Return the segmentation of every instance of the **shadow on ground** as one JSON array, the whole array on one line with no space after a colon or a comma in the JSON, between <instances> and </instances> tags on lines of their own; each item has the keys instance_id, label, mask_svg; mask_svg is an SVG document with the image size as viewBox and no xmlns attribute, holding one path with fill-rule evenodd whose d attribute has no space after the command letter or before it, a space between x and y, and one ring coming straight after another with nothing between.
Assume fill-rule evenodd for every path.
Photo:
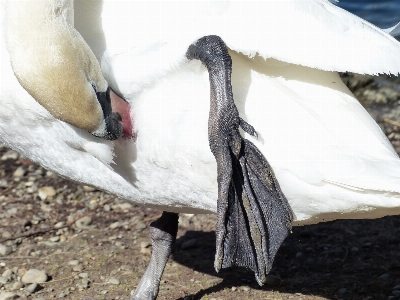
<instances>
[{"instance_id":1,"label":"shadow on ground","mask_svg":"<svg viewBox=\"0 0 400 300\"><path fill-rule=\"evenodd\" d=\"M222 281L211 287L202 289L195 294L190 295L192 299L201 299L206 295L234 287L248 286L253 289L270 291L274 290L283 293L293 294L300 293L304 295L324 297L330 299L387 299L392 293L394 287L400 284L400 215L373 220L342 220L301 227L294 227L293 232L285 241L278 253L271 274L281 278L282 282L277 286L259 287L250 271L242 268L237 268L224 270L217 274L213 268L215 248L215 232L209 232L189 231L178 239L173 254L173 260L198 272L220 277ZM197 239L196 248L188 249L181 249L182 244L191 239Z\"/></svg>"}]
</instances>

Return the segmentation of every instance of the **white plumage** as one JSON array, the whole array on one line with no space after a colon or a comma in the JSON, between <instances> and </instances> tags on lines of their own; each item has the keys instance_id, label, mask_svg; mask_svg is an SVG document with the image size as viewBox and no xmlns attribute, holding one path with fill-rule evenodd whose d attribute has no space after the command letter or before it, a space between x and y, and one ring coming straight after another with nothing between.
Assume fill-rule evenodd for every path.
<instances>
[{"instance_id":1,"label":"white plumage","mask_svg":"<svg viewBox=\"0 0 400 300\"><path fill-rule=\"evenodd\" d=\"M111 86L123 94L132 106L132 117L137 135L137 141L105 141L54 118L21 87L13 73L1 26L0 141L52 171L78 182L94 186L124 199L148 206L156 206L163 210L181 212L215 212L217 195L216 164L208 145L207 128L209 105L208 71L197 61L187 62L185 53L189 45L200 37L212 34L221 36L231 50L233 65L232 83L235 102L242 118L255 127L260 137L258 141L248 136L268 159L295 214L295 224L316 222L340 218L368 218L400 213L400 160L381 130L342 82L336 71L348 71L371 74L400 72L400 44L395 39L369 23L323 0L242 2L218 1L184 2L104 1L75 1L75 24L101 63L104 76Z\"/></svg>"}]
</instances>

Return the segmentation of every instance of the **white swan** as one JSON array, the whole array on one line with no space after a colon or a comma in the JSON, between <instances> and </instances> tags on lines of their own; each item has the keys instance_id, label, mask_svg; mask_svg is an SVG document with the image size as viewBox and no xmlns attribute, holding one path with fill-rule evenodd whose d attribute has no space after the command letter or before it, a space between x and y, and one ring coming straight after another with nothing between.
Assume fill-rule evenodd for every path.
<instances>
[{"instance_id":1,"label":"white swan","mask_svg":"<svg viewBox=\"0 0 400 300\"><path fill-rule=\"evenodd\" d=\"M116 2L105 0L100 8L92 1L77 2L75 25L101 63L104 76L108 83L128 100L132 108L131 115L137 140L106 141L93 137L88 131L95 132L94 126L78 128L59 120L51 114L41 105L19 84L10 63L16 50L9 41L6 46L4 27L11 35L19 33L22 41L29 40L36 23L42 21L29 11L33 23L26 22L24 18L15 19L12 8L7 11L7 19L2 7L1 52L0 141L52 171L78 182L93 186L136 203L176 212L216 212L217 186L216 163L208 145L207 124L209 105L209 86L207 70L197 61L188 62L185 55L189 45L203 36L212 34L220 36L231 50L233 65L232 81L234 98L241 117L254 126L259 134L258 141L246 135L262 152L270 163L295 215L294 224L306 224L340 218L371 218L400 213L400 160L381 130L341 81L336 71L348 71L371 74L400 72L400 43L374 26L324 0L293 1L235 2L224 1L194 2ZM71 1L53 1L58 8L53 18L72 24ZM14 61L24 60L25 64L32 64L36 55L22 52ZM77 50L89 53L84 42L80 39ZM50 0L34 1L48 7ZM102 24L100 28L98 9L101 13ZM19 2L15 6L26 12ZM54 45L61 43L56 36ZM16 27L24 29L18 33Z\"/></svg>"}]
</instances>

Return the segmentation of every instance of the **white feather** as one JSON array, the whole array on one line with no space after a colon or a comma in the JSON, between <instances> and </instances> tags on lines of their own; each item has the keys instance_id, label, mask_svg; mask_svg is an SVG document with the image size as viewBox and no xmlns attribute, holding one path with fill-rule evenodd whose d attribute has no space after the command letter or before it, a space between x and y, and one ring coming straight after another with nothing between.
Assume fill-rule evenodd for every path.
<instances>
[{"instance_id":1,"label":"white feather","mask_svg":"<svg viewBox=\"0 0 400 300\"><path fill-rule=\"evenodd\" d=\"M75 25L102 63L103 72L108 82L126 96L132 106L132 118L138 134L136 143L128 141L105 142L55 119L24 91L13 74L2 35L0 110L0 140L47 168L75 181L91 185L139 204L177 212L215 212L217 193L216 164L208 145L207 128L209 105L209 85L207 70L197 61L188 62L185 57L186 48L199 37L211 34L220 35L230 48L233 61L232 81L234 97L241 116L256 128L260 137L258 141L248 136L264 154L272 166L283 190L296 216L296 224L341 218L377 217L400 212L400 160L381 130L341 81L336 71L350 71L362 73L398 73L400 69L400 43L374 26L323 0L299 0L251 2L221 1L173 2L115 1L105 0L102 4L97 1L75 1Z\"/></svg>"}]
</instances>

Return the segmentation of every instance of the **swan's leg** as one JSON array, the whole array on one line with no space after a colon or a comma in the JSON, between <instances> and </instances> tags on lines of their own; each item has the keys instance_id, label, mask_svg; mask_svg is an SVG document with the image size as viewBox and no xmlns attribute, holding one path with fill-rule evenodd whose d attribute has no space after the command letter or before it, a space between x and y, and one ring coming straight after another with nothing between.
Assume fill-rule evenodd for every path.
<instances>
[{"instance_id":1,"label":"swan's leg","mask_svg":"<svg viewBox=\"0 0 400 300\"><path fill-rule=\"evenodd\" d=\"M178 214L175 213L163 212L161 217L150 224L150 231L152 243L152 253L150 262L131 300L151 300L156 299L158 293L160 281L174 242L176 238L178 227Z\"/></svg>"},{"instance_id":2,"label":"swan's leg","mask_svg":"<svg viewBox=\"0 0 400 300\"><path fill-rule=\"evenodd\" d=\"M251 135L256 136L254 128L239 117L238 111L234 103L231 84L231 71L232 62L224 42L218 36L207 36L200 39L189 47L186 55L188 59L199 59L208 68L211 92L211 100L208 127L209 145L217 161L218 179L218 191L215 266L217 273L220 269L236 265L248 267L254 271L259 285L263 284L270 269L274 258L280 245L291 229L291 224L293 217L291 209L275 177L272 169L263 155L253 143L241 137L239 127Z\"/></svg>"}]
</instances>

